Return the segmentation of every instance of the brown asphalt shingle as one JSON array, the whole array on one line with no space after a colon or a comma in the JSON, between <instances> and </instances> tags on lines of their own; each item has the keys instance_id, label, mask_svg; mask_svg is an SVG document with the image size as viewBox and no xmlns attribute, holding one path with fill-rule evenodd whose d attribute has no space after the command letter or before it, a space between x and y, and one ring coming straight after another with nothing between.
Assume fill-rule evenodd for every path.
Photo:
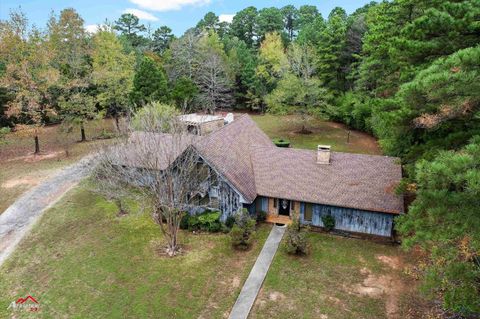
<instances>
[{"instance_id":1,"label":"brown asphalt shingle","mask_svg":"<svg viewBox=\"0 0 480 319\"><path fill-rule=\"evenodd\" d=\"M242 195L247 202L251 202L257 197L254 174L251 160L252 146L257 145L265 147L276 148L270 140L248 115L244 115L231 123L212 133L204 137L195 144L195 146L205 160L231 183Z\"/></svg>"},{"instance_id":2,"label":"brown asphalt shingle","mask_svg":"<svg viewBox=\"0 0 480 319\"><path fill-rule=\"evenodd\" d=\"M331 152L331 165L316 164L316 151L276 147L265 134L247 114L229 124L206 136L194 137L188 142L178 147L178 154L192 143L203 158L229 182L243 197L246 202L252 203L258 195L285 199L396 214L403 213L403 198L394 194L394 189L402 177L401 165L397 163L397 158L382 156ZM167 144L169 137L164 134L157 138L165 138ZM161 161L168 165L168 161Z\"/></svg>"},{"instance_id":3,"label":"brown asphalt shingle","mask_svg":"<svg viewBox=\"0 0 480 319\"><path fill-rule=\"evenodd\" d=\"M403 212L403 198L394 194L394 189L402 177L401 165L397 164L397 159L393 157L331 152L331 165L316 164L316 151L287 148L275 148L255 147L252 158L254 170L256 190L259 195L264 196L316 203L374 211L398 214Z\"/></svg>"}]
</instances>

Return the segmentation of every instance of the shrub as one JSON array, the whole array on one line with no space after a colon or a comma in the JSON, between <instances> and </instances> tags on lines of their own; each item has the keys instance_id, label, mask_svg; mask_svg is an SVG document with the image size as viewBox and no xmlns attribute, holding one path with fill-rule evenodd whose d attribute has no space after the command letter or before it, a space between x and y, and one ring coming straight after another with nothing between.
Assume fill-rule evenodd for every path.
<instances>
[{"instance_id":1,"label":"shrub","mask_svg":"<svg viewBox=\"0 0 480 319\"><path fill-rule=\"evenodd\" d=\"M187 230L189 227L189 221L190 215L187 213L185 213L182 218L180 222L180 229Z\"/></svg>"},{"instance_id":2,"label":"shrub","mask_svg":"<svg viewBox=\"0 0 480 319\"><path fill-rule=\"evenodd\" d=\"M258 213L257 211L257 218L256 216L257 222L261 222L265 221L267 216L267 212L263 211L259 211Z\"/></svg>"},{"instance_id":3,"label":"shrub","mask_svg":"<svg viewBox=\"0 0 480 319\"><path fill-rule=\"evenodd\" d=\"M328 231L330 231L334 229L335 227L335 219L333 216L329 215L326 215L322 217L322 221L325 229Z\"/></svg>"},{"instance_id":4,"label":"shrub","mask_svg":"<svg viewBox=\"0 0 480 319\"><path fill-rule=\"evenodd\" d=\"M220 214L221 213L217 211L209 212L211 211L206 211L205 213L198 215L198 218L200 229L204 231L213 232L217 232L221 230Z\"/></svg>"},{"instance_id":5,"label":"shrub","mask_svg":"<svg viewBox=\"0 0 480 319\"><path fill-rule=\"evenodd\" d=\"M11 131L9 127L1 127L0 130L0 144L1 144L7 134Z\"/></svg>"},{"instance_id":6,"label":"shrub","mask_svg":"<svg viewBox=\"0 0 480 319\"><path fill-rule=\"evenodd\" d=\"M230 215L231 216L228 216L225 222L225 226L229 229L231 229L233 226L235 222L235 217Z\"/></svg>"},{"instance_id":7,"label":"shrub","mask_svg":"<svg viewBox=\"0 0 480 319\"><path fill-rule=\"evenodd\" d=\"M278 147L288 148L290 145L290 141L287 139L278 138L274 138L273 141L274 144Z\"/></svg>"},{"instance_id":8,"label":"shrub","mask_svg":"<svg viewBox=\"0 0 480 319\"><path fill-rule=\"evenodd\" d=\"M237 213L235 217L235 222L230 233L232 245L238 249L246 250L250 247L253 242L255 233L255 227L256 221L251 218L247 210L243 209L242 211Z\"/></svg>"},{"instance_id":9,"label":"shrub","mask_svg":"<svg viewBox=\"0 0 480 319\"><path fill-rule=\"evenodd\" d=\"M308 251L308 242L306 234L309 228L307 226L304 231L301 228L300 222L297 214L294 214L292 223L289 225L287 227L285 238L285 243L286 249L289 254L302 255L306 255Z\"/></svg>"},{"instance_id":10,"label":"shrub","mask_svg":"<svg viewBox=\"0 0 480 319\"><path fill-rule=\"evenodd\" d=\"M181 227L186 225L190 231L197 231L199 230L209 232L217 232L222 229L222 225L220 221L220 212L207 210L205 212L192 216L187 215L181 222Z\"/></svg>"}]
</instances>

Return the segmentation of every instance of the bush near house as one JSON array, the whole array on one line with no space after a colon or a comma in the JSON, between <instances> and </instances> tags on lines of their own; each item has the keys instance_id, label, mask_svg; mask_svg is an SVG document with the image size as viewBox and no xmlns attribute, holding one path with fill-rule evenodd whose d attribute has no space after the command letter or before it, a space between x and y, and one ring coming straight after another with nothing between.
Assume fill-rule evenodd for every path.
<instances>
[{"instance_id":1,"label":"bush near house","mask_svg":"<svg viewBox=\"0 0 480 319\"><path fill-rule=\"evenodd\" d=\"M265 221L267 216L267 212L263 211L259 211L258 213L257 211L257 215L256 218L257 222L263 222Z\"/></svg>"},{"instance_id":2,"label":"bush near house","mask_svg":"<svg viewBox=\"0 0 480 319\"><path fill-rule=\"evenodd\" d=\"M302 230L298 215L298 214L294 213L293 220L291 224L287 226L285 237L285 245L286 249L289 254L302 255L306 255L308 251L308 242L307 238L306 233L309 230L308 227Z\"/></svg>"},{"instance_id":3,"label":"bush near house","mask_svg":"<svg viewBox=\"0 0 480 319\"><path fill-rule=\"evenodd\" d=\"M235 217L233 216L228 216L225 222L225 226L230 230L234 226L235 222Z\"/></svg>"},{"instance_id":4,"label":"bush near house","mask_svg":"<svg viewBox=\"0 0 480 319\"><path fill-rule=\"evenodd\" d=\"M325 230L330 231L334 229L335 227L335 219L334 217L330 215L327 215L322 217L322 220L324 227Z\"/></svg>"},{"instance_id":5,"label":"bush near house","mask_svg":"<svg viewBox=\"0 0 480 319\"><path fill-rule=\"evenodd\" d=\"M190 215L187 213L183 216L180 225L180 229L187 229L191 231L219 232L222 228L222 224L220 221L221 212L207 210L202 213L195 215Z\"/></svg>"},{"instance_id":6,"label":"bush near house","mask_svg":"<svg viewBox=\"0 0 480 319\"><path fill-rule=\"evenodd\" d=\"M255 230L256 220L252 219L247 210L248 209L243 209L242 211L237 213L235 217L235 222L230 233L232 244L235 248L242 250L248 250L252 244L254 239L255 234Z\"/></svg>"}]
</instances>

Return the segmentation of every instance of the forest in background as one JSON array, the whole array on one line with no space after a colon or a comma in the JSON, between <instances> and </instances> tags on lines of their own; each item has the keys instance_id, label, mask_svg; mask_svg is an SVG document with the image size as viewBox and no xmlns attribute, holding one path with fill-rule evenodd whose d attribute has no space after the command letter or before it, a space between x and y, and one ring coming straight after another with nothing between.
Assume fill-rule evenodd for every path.
<instances>
[{"instance_id":1,"label":"forest in background","mask_svg":"<svg viewBox=\"0 0 480 319\"><path fill-rule=\"evenodd\" d=\"M231 23L221 22L212 11L177 39L167 25L151 31L132 14L124 14L116 21L103 23L94 34L85 32L83 19L71 8L52 15L44 29L31 26L22 11L12 11L10 19L0 22L0 127L31 128L33 136L46 124L61 122L70 129L78 128L82 140L86 140L84 122L100 117L110 116L118 119L152 101L172 103L184 112L201 111L212 113L219 109L245 109L278 114L298 113L304 118L317 116L344 123L353 128L368 132L377 137L385 154L400 157L405 169L405 179L397 190L413 200L406 214L396 221L405 248L421 247L428 257L419 271L424 279L425 290L433 298L442 300L445 309L468 316L480 314L480 148L480 4L478 0L451 1L395 0L369 4L348 15L343 8L335 8L324 18L315 6L263 8L248 7L238 12ZM40 142L36 139L36 151L40 151ZM301 130L308 134L308 126Z\"/></svg>"}]
</instances>

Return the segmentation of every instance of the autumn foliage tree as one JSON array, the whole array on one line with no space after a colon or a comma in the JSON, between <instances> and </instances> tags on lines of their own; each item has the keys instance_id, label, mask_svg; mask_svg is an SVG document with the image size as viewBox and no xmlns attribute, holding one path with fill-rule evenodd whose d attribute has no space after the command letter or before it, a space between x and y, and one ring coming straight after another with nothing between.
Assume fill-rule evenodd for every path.
<instances>
[{"instance_id":1,"label":"autumn foliage tree","mask_svg":"<svg viewBox=\"0 0 480 319\"><path fill-rule=\"evenodd\" d=\"M24 14L20 12L11 12L9 20L0 22L0 54L6 69L0 80L1 85L14 93L11 99L7 102L8 114L21 118L26 125L31 129L35 144L35 155L41 151L38 136L41 129L45 124L47 115L52 109L52 97L49 89L59 80L59 71L52 66L52 54L45 36L42 32L35 28L29 28L28 21Z\"/></svg>"},{"instance_id":2,"label":"autumn foliage tree","mask_svg":"<svg viewBox=\"0 0 480 319\"><path fill-rule=\"evenodd\" d=\"M126 114L130 106L130 93L133 86L134 68L134 62L135 58L132 53L128 54L124 52L121 43L113 32L106 27L95 34L93 39L94 45L94 49L92 53L93 75L93 82L98 88L97 101L102 108L109 114L114 116L118 130L119 128L119 117Z\"/></svg>"}]
</instances>

